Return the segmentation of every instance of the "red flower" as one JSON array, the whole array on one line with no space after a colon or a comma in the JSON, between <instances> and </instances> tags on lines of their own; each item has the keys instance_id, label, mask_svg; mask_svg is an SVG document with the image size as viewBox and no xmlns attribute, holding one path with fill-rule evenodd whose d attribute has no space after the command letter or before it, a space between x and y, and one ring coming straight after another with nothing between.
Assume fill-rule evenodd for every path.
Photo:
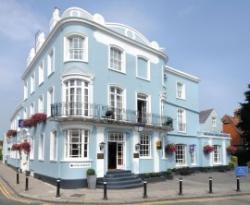
<instances>
[{"instance_id":1,"label":"red flower","mask_svg":"<svg viewBox=\"0 0 250 205\"><path fill-rule=\"evenodd\" d=\"M33 115L32 118L34 120L35 124L42 122L45 122L47 118L47 115L43 113L37 113Z\"/></svg>"},{"instance_id":2,"label":"red flower","mask_svg":"<svg viewBox=\"0 0 250 205\"><path fill-rule=\"evenodd\" d=\"M203 148L204 153L207 154L208 154L214 151L214 147L210 145L205 145Z\"/></svg>"},{"instance_id":3,"label":"red flower","mask_svg":"<svg viewBox=\"0 0 250 205\"><path fill-rule=\"evenodd\" d=\"M6 137L16 136L17 135L17 131L15 130L8 130L6 135L8 136Z\"/></svg>"},{"instance_id":4,"label":"red flower","mask_svg":"<svg viewBox=\"0 0 250 205\"><path fill-rule=\"evenodd\" d=\"M35 125L35 123L33 119L31 118L27 119L26 118L23 122L23 126L26 127L31 127Z\"/></svg>"},{"instance_id":5,"label":"red flower","mask_svg":"<svg viewBox=\"0 0 250 205\"><path fill-rule=\"evenodd\" d=\"M165 147L165 151L167 154L171 154L175 152L176 152L176 145L174 144L167 144Z\"/></svg>"},{"instance_id":6,"label":"red flower","mask_svg":"<svg viewBox=\"0 0 250 205\"><path fill-rule=\"evenodd\" d=\"M227 148L227 152L230 154L235 154L237 152L237 148L234 146L229 145Z\"/></svg>"},{"instance_id":7,"label":"red flower","mask_svg":"<svg viewBox=\"0 0 250 205\"><path fill-rule=\"evenodd\" d=\"M31 147L29 142L26 141L20 144L21 150L22 150L27 153L31 152L30 151L30 149Z\"/></svg>"},{"instance_id":8,"label":"red flower","mask_svg":"<svg viewBox=\"0 0 250 205\"><path fill-rule=\"evenodd\" d=\"M11 150L16 151L20 151L21 149L21 148L20 144L13 144Z\"/></svg>"}]
</instances>

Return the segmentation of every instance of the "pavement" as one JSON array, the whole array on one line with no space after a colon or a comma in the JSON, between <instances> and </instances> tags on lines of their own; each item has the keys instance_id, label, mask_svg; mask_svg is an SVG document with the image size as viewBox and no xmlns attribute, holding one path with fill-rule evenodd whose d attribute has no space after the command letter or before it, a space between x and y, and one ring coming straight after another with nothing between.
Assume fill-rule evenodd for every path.
<instances>
[{"instance_id":1,"label":"pavement","mask_svg":"<svg viewBox=\"0 0 250 205\"><path fill-rule=\"evenodd\" d=\"M131 204L141 203L148 204L170 201L201 199L218 198L229 196L235 196L250 195L250 176L240 178L240 192L236 192L236 178L233 171L223 172L200 173L196 173L189 176L183 176L183 195L179 195L179 183L178 179L180 176L175 176L173 180L168 180L160 182L148 183L147 190L148 198L143 198L143 187L139 188L118 190L108 190L107 194L108 196L108 200L103 200L103 189L99 189L91 190L86 188L72 189L60 189L61 196L57 198L56 195L56 187L29 176L29 190L25 192L25 178L24 174L20 174L20 184L16 184L16 172L11 168L1 163L0 166L0 189L3 188L14 198L22 199L24 203L27 202L34 201L46 203L55 203L62 204L66 203L73 204ZM213 176L213 194L208 194L208 177Z\"/></svg>"}]
</instances>

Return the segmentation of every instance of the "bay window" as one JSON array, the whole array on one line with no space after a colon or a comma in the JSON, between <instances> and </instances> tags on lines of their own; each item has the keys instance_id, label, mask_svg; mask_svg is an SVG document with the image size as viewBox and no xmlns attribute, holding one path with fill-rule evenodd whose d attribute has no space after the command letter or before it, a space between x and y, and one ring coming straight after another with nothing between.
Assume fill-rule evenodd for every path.
<instances>
[{"instance_id":1,"label":"bay window","mask_svg":"<svg viewBox=\"0 0 250 205\"><path fill-rule=\"evenodd\" d=\"M89 84L88 82L81 79L72 79L64 81L64 93L66 106L64 107L66 108L65 113L67 115L74 115L78 116L81 115L88 116L89 114Z\"/></svg>"}]
</instances>

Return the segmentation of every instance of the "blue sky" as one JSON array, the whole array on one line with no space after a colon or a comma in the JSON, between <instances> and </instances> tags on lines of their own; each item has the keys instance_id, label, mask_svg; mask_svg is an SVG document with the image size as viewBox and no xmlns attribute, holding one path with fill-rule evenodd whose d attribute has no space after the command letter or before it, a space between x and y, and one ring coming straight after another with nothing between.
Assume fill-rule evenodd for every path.
<instances>
[{"instance_id":1,"label":"blue sky","mask_svg":"<svg viewBox=\"0 0 250 205\"><path fill-rule=\"evenodd\" d=\"M29 50L34 44L34 34L39 30L47 32L50 17L55 6L63 10L71 6L78 6L92 13L100 13L105 17L106 21L122 23L126 24L135 28L141 32L150 40L156 40L161 46L165 48L169 58L169 65L188 73L196 75L201 78L200 89L200 109L215 108L221 116L226 113L231 114L236 107L244 100L243 94L250 82L250 28L249 24L250 14L250 1L246 0L154 0L42 0L1 0L0 7L0 118L0 135L9 128L9 120L17 104L22 101L23 93L23 85L21 80L21 76L25 69L26 59Z\"/></svg>"}]
</instances>

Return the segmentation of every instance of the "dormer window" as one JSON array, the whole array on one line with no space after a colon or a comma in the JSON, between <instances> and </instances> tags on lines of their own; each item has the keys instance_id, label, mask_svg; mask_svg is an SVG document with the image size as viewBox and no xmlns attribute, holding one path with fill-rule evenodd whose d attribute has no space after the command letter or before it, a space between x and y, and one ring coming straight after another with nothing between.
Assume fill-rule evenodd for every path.
<instances>
[{"instance_id":1,"label":"dormer window","mask_svg":"<svg viewBox=\"0 0 250 205\"><path fill-rule=\"evenodd\" d=\"M122 72L125 72L125 64L124 51L121 49L117 47L113 46L111 47L110 48L109 63L109 67L110 69Z\"/></svg>"},{"instance_id":2,"label":"dormer window","mask_svg":"<svg viewBox=\"0 0 250 205\"><path fill-rule=\"evenodd\" d=\"M65 61L73 61L71 60L78 61L82 61L87 62L88 60L88 40L86 36L78 35L73 35L66 37L65 41L66 41L64 46L65 50Z\"/></svg>"}]
</instances>

